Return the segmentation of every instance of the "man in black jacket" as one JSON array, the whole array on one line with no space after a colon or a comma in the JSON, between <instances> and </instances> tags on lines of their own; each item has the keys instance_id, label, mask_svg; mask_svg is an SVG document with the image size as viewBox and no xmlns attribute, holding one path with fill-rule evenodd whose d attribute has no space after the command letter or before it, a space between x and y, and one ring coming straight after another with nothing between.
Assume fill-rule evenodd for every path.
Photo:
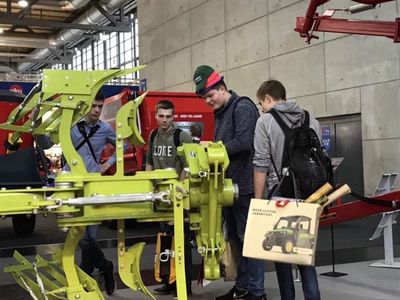
<instances>
[{"instance_id":1,"label":"man in black jacket","mask_svg":"<svg viewBox=\"0 0 400 300\"><path fill-rule=\"evenodd\" d=\"M243 257L242 252L244 236L250 200L254 195L253 172L253 157L254 153L253 142L254 132L259 113L254 103L250 98L238 96L235 92L228 90L223 78L211 66L204 65L198 67L194 73L193 80L196 85L196 92L214 111L215 128L214 133L214 140L224 142L230 161L226 176L230 178L239 186L239 198L234 202L233 206L224 208L223 213L227 225L229 241L236 249L237 255L236 259L238 272L234 287L225 295L217 297L216 300L246 299L265 299L264 288L264 261Z\"/></svg>"}]
</instances>

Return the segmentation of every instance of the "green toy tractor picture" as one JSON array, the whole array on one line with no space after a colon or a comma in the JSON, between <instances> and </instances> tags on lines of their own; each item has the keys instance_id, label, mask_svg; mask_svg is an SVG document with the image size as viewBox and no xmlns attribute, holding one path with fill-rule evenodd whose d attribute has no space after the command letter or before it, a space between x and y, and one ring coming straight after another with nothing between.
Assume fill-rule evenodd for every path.
<instances>
[{"instance_id":1,"label":"green toy tractor picture","mask_svg":"<svg viewBox=\"0 0 400 300\"><path fill-rule=\"evenodd\" d=\"M295 247L300 248L305 248L312 249L314 242L314 235L310 233L311 218L304 216L294 215L296 216L289 216L281 217L275 225L272 231L268 231L265 235L265 238L262 243L263 250L269 251L275 246L280 246L283 253L288 254L295 252Z\"/></svg>"}]
</instances>

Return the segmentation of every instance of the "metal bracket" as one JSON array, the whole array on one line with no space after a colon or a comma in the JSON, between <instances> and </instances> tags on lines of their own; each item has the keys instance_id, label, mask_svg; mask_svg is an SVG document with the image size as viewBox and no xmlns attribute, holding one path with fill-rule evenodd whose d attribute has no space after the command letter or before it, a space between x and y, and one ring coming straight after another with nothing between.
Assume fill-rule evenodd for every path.
<instances>
[{"instance_id":1,"label":"metal bracket","mask_svg":"<svg viewBox=\"0 0 400 300\"><path fill-rule=\"evenodd\" d=\"M394 190L394 184L396 180L398 173L387 173L382 175L380 180L374 192L374 196L378 196L379 195L388 193Z\"/></svg>"},{"instance_id":2,"label":"metal bracket","mask_svg":"<svg viewBox=\"0 0 400 300\"><path fill-rule=\"evenodd\" d=\"M397 223L396 219L400 212L400 210L388 212L382 214L382 218L377 227L373 235L369 240L373 240L381 236L383 231L385 258L384 262L377 262L370 265L371 267L377 267L400 268L400 262L395 262L393 254L393 240L392 225Z\"/></svg>"}]
</instances>

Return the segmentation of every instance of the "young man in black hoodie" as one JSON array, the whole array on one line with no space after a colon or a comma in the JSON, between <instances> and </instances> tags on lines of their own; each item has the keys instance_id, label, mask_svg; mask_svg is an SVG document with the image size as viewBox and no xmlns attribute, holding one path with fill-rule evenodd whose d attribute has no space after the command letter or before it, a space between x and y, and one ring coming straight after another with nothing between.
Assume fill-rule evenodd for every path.
<instances>
[{"instance_id":1,"label":"young man in black hoodie","mask_svg":"<svg viewBox=\"0 0 400 300\"><path fill-rule=\"evenodd\" d=\"M244 236L250 200L254 196L253 169L252 161L254 153L253 142L254 132L259 113L253 101L247 97L241 97L231 90L228 90L223 78L211 66L203 65L198 67L194 73L193 81L196 85L196 92L214 111L215 128L214 133L214 141L222 141L226 148L230 161L226 176L230 178L239 186L239 199L235 200L233 206L224 208L223 213L228 229L228 236L231 243L237 250L236 261L238 265L238 273L234 287L225 295L217 297L216 300L248 299L266 299L264 291L264 261L243 257L242 252Z\"/></svg>"}]
</instances>

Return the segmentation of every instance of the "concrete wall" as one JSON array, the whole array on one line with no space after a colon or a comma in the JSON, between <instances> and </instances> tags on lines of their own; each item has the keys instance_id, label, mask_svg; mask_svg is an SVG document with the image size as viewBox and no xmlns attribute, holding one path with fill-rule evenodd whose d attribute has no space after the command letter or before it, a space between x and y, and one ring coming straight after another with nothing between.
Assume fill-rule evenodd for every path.
<instances>
[{"instance_id":1,"label":"concrete wall","mask_svg":"<svg viewBox=\"0 0 400 300\"><path fill-rule=\"evenodd\" d=\"M324 33L316 33L320 40L313 40L311 45L307 45L293 30L296 16L304 16L308 1L286 0L138 0L140 62L148 67L141 72L141 78L147 78L149 89L169 91L193 91L192 73L199 64L210 64L224 75L228 85L240 94L247 95L255 99L255 93L260 83L269 78L274 78L283 82L287 88L288 98L295 98L303 106L319 117L361 113L364 165L365 193L372 193L381 174L385 172L400 172L400 47L388 38ZM351 16L356 19L376 19L392 21L400 15L400 0L384 4L378 9ZM345 0L337 0L327 3L321 10L328 8L341 8L355 3ZM337 13L337 17L349 18L349 15Z\"/></svg>"}]
</instances>

